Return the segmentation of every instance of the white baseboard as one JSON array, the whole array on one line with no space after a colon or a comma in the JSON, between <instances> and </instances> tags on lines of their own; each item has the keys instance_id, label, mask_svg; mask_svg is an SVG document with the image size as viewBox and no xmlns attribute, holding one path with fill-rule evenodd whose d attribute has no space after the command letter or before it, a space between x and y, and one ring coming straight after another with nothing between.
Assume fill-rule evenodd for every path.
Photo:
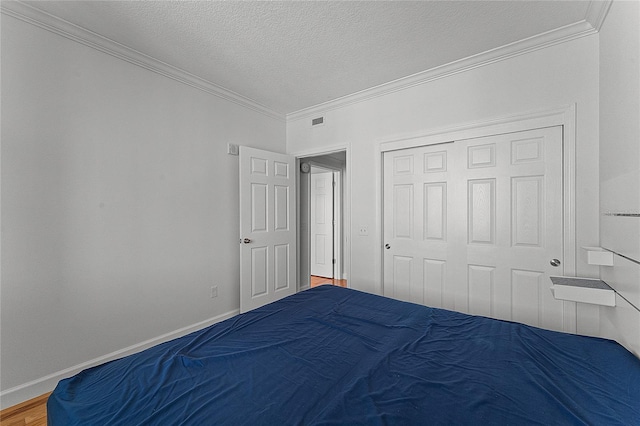
<instances>
[{"instance_id":1,"label":"white baseboard","mask_svg":"<svg viewBox=\"0 0 640 426\"><path fill-rule=\"evenodd\" d=\"M237 309L156 337L108 354L34 380L0 392L0 410L13 406L46 393L52 391L60 380L73 376L83 370L129 355L182 336L225 320L238 314L239 310Z\"/></svg>"}]
</instances>

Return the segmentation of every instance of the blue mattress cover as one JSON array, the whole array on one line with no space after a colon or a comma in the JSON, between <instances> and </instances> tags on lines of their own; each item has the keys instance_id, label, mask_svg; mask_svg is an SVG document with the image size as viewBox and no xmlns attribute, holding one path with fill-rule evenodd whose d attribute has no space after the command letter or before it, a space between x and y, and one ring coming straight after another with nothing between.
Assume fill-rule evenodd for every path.
<instances>
[{"instance_id":1,"label":"blue mattress cover","mask_svg":"<svg viewBox=\"0 0 640 426\"><path fill-rule=\"evenodd\" d=\"M519 324L417 305L339 287L322 285L136 354L91 368L60 382L47 402L49 425L188 425L249 424L253 425L412 424L613 424L640 425L640 360L614 341L549 331Z\"/></svg>"}]
</instances>

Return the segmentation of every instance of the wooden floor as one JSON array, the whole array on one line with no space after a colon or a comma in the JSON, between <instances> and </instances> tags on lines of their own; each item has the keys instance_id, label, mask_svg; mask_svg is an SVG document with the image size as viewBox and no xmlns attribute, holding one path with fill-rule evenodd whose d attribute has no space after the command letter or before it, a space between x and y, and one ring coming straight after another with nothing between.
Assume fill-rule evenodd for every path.
<instances>
[{"instance_id":1,"label":"wooden floor","mask_svg":"<svg viewBox=\"0 0 640 426\"><path fill-rule=\"evenodd\" d=\"M35 426L47 426L47 421L46 402L50 394L48 393L35 398L14 406L6 408L0 412L0 426L20 426L24 425Z\"/></svg>"},{"instance_id":2,"label":"wooden floor","mask_svg":"<svg viewBox=\"0 0 640 426\"><path fill-rule=\"evenodd\" d=\"M320 285L329 284L338 286L343 287L347 287L347 282L346 280L334 279L327 278L311 275L310 287L315 287Z\"/></svg>"},{"instance_id":3,"label":"wooden floor","mask_svg":"<svg viewBox=\"0 0 640 426\"><path fill-rule=\"evenodd\" d=\"M48 393L35 398L12 407L7 408L0 412L0 426L47 426L46 401L50 394ZM311 281L310 286L314 287L322 285L334 285L344 287L348 286L346 280L333 279L315 276L311 276Z\"/></svg>"}]
</instances>

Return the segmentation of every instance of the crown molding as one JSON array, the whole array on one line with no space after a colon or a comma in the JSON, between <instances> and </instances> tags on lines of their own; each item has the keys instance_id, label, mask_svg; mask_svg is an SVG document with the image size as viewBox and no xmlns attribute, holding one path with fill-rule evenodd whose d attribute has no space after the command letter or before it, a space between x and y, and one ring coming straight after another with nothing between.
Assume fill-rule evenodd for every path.
<instances>
[{"instance_id":1,"label":"crown molding","mask_svg":"<svg viewBox=\"0 0 640 426\"><path fill-rule=\"evenodd\" d=\"M2 1L0 9L1 13L15 18L112 56L205 92L281 121L285 120L285 115L262 105L250 99L174 66L161 61L93 32L59 18L19 1Z\"/></svg>"},{"instance_id":2,"label":"crown molding","mask_svg":"<svg viewBox=\"0 0 640 426\"><path fill-rule=\"evenodd\" d=\"M585 18L585 21L589 22L592 25L596 32L599 32L602 26L610 8L613 0L591 0L588 7Z\"/></svg>"},{"instance_id":3,"label":"crown molding","mask_svg":"<svg viewBox=\"0 0 640 426\"><path fill-rule=\"evenodd\" d=\"M370 88L287 114L282 114L237 93L121 44L19 1L1 1L0 12L13 17L143 68L278 120L295 121L402 90L511 58L596 33L600 30L613 0L591 0L584 20L475 55Z\"/></svg>"},{"instance_id":4,"label":"crown molding","mask_svg":"<svg viewBox=\"0 0 640 426\"><path fill-rule=\"evenodd\" d=\"M584 20L496 48L440 66L370 88L285 115L288 122L304 119L353 104L372 99L406 89L504 60L597 33L601 26L611 4L611 0L600 1L594 0L590 3Z\"/></svg>"},{"instance_id":5,"label":"crown molding","mask_svg":"<svg viewBox=\"0 0 640 426\"><path fill-rule=\"evenodd\" d=\"M475 121L464 123L450 127L435 128L426 132L422 131L416 133L400 134L375 141L379 144L380 152L384 152L427 145L450 142L460 140L513 132L514 124L518 124L521 130L563 125L567 126L571 120L567 118L575 114L576 104L569 104L550 109L539 109L517 114L497 117L492 119Z\"/></svg>"}]
</instances>

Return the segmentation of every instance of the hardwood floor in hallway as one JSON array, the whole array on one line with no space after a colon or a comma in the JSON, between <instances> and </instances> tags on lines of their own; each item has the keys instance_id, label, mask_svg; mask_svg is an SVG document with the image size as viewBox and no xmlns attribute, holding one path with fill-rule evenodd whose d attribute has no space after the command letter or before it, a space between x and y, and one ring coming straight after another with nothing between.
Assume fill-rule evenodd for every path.
<instances>
[{"instance_id":1,"label":"hardwood floor in hallway","mask_svg":"<svg viewBox=\"0 0 640 426\"><path fill-rule=\"evenodd\" d=\"M315 287L321 285L327 284L334 285L342 287L347 287L347 280L334 279L321 277L312 275L311 278L310 283L310 287Z\"/></svg>"}]
</instances>

